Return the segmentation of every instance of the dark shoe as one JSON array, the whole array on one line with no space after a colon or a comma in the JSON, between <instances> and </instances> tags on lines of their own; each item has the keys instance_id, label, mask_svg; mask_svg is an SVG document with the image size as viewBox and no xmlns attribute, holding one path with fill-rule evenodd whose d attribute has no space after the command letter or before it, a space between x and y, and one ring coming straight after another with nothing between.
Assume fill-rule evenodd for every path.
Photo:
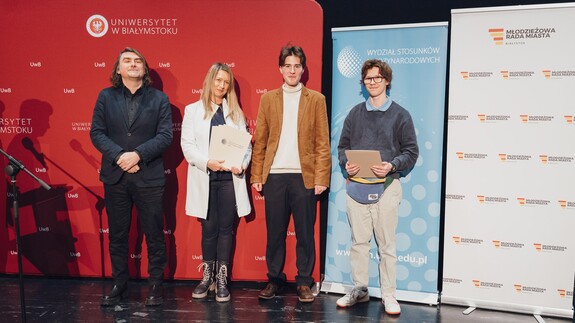
<instances>
[{"instance_id":1,"label":"dark shoe","mask_svg":"<svg viewBox=\"0 0 575 323\"><path fill-rule=\"evenodd\" d=\"M207 296L209 291L215 291L214 270L214 261L206 261L201 263L197 270L201 270L203 266L203 279L193 291L192 297L196 299L201 299Z\"/></svg>"},{"instance_id":2,"label":"dark shoe","mask_svg":"<svg viewBox=\"0 0 575 323\"><path fill-rule=\"evenodd\" d=\"M216 302L226 302L230 300L230 294L227 286L228 264L223 262L218 262L218 272L216 276Z\"/></svg>"},{"instance_id":3,"label":"dark shoe","mask_svg":"<svg viewBox=\"0 0 575 323\"><path fill-rule=\"evenodd\" d=\"M127 283L125 283L118 285L114 285L109 295L106 295L102 297L101 306L112 306L118 304L123 297L123 296L127 289Z\"/></svg>"},{"instance_id":4,"label":"dark shoe","mask_svg":"<svg viewBox=\"0 0 575 323\"><path fill-rule=\"evenodd\" d=\"M149 290L148 296L145 301L145 305L148 306L158 306L163 304L163 286L158 284L152 284L154 285L150 285Z\"/></svg>"},{"instance_id":5,"label":"dark shoe","mask_svg":"<svg viewBox=\"0 0 575 323\"><path fill-rule=\"evenodd\" d=\"M277 293L279 288L277 284L272 282L269 282L265 288L259 292L259 293L258 297L261 299L271 299L275 297Z\"/></svg>"},{"instance_id":6,"label":"dark shoe","mask_svg":"<svg viewBox=\"0 0 575 323\"><path fill-rule=\"evenodd\" d=\"M298 298L299 301L305 303L313 302L315 298L309 286L303 285L299 285L301 286L297 286L297 290Z\"/></svg>"}]
</instances>

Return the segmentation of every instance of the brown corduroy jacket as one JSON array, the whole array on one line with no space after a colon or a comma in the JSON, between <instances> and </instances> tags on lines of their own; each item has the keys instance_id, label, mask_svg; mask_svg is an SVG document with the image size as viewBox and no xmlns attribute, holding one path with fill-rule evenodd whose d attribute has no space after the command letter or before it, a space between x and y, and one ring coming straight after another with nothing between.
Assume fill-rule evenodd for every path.
<instances>
[{"instance_id":1,"label":"brown corduroy jacket","mask_svg":"<svg viewBox=\"0 0 575 323\"><path fill-rule=\"evenodd\" d=\"M309 89L304 86L301 94L298 113L298 148L304 186L308 189L313 189L315 185L329 186L331 167L331 159L329 139L329 132L325 97L320 93ZM265 183L269 174L277 150L282 129L283 111L283 91L281 87L263 94L260 101L255 131L251 167L251 183Z\"/></svg>"}]
</instances>

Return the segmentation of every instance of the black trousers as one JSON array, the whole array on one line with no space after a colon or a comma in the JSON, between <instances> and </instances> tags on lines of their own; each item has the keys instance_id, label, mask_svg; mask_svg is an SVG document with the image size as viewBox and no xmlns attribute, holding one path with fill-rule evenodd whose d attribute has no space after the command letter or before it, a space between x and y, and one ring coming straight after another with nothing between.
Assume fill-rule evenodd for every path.
<instances>
[{"instance_id":1,"label":"black trousers","mask_svg":"<svg viewBox=\"0 0 575 323\"><path fill-rule=\"evenodd\" d=\"M232 235L234 222L237 214L233 182L232 180L211 180L210 183L209 203L207 219L201 219L202 229L202 256L204 261L215 261L217 256L217 261L222 262L230 263L230 257L233 241Z\"/></svg>"},{"instance_id":2,"label":"black trousers","mask_svg":"<svg viewBox=\"0 0 575 323\"><path fill-rule=\"evenodd\" d=\"M316 214L316 201L314 189L305 189L302 176L299 172L294 174L270 174L264 186L267 236L266 259L269 281L282 285L287 278L283 271L286 253L286 237L291 213L293 217L296 237L296 265L298 272L295 278L298 285L311 285L313 281L312 274L315 258L314 226Z\"/></svg>"},{"instance_id":3,"label":"black trousers","mask_svg":"<svg viewBox=\"0 0 575 323\"><path fill-rule=\"evenodd\" d=\"M148 265L149 283L154 284L161 284L163 280L163 274L166 264L166 248L163 230L164 226L163 203L164 186L154 187L138 187L133 183L131 174L125 173L117 184L112 185L104 184L105 200L109 226L109 249L112 267L112 275L116 284L122 284L128 281L129 277L128 267L129 233L133 205L137 208L138 220L145 235L148 254Z\"/></svg>"}]
</instances>

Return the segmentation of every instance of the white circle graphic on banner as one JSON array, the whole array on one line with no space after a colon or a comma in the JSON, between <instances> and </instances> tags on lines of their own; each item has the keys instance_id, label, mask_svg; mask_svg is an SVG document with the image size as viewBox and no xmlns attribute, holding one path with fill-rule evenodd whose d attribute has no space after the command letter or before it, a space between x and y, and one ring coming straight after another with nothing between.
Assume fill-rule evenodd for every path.
<instances>
[{"instance_id":1,"label":"white circle graphic on banner","mask_svg":"<svg viewBox=\"0 0 575 323\"><path fill-rule=\"evenodd\" d=\"M339 71L343 76L347 78L351 78L359 75L361 68L362 64L362 60L359 53L351 46L347 46L340 51L337 58L337 66Z\"/></svg>"},{"instance_id":2,"label":"white circle graphic on banner","mask_svg":"<svg viewBox=\"0 0 575 323\"><path fill-rule=\"evenodd\" d=\"M99 38L103 36L107 33L108 29L108 22L106 18L100 15L91 15L93 16L89 17L86 23L86 28L89 34L94 37Z\"/></svg>"}]
</instances>

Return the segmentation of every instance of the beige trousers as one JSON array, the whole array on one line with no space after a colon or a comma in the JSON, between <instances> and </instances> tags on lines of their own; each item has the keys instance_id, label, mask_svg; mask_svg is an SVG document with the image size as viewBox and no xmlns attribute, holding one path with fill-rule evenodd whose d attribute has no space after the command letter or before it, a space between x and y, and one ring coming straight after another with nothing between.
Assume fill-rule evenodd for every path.
<instances>
[{"instance_id":1,"label":"beige trousers","mask_svg":"<svg viewBox=\"0 0 575 323\"><path fill-rule=\"evenodd\" d=\"M374 233L378 247L380 287L383 296L394 295L396 288L396 265L397 261L396 250L396 231L398 220L398 210L402 197L402 188L399 180L394 180L386 189L378 202L373 204L360 204L347 195L347 213L352 235L352 246L350 252L350 258L352 277L356 288L368 286L370 253L372 236Z\"/></svg>"}]
</instances>

